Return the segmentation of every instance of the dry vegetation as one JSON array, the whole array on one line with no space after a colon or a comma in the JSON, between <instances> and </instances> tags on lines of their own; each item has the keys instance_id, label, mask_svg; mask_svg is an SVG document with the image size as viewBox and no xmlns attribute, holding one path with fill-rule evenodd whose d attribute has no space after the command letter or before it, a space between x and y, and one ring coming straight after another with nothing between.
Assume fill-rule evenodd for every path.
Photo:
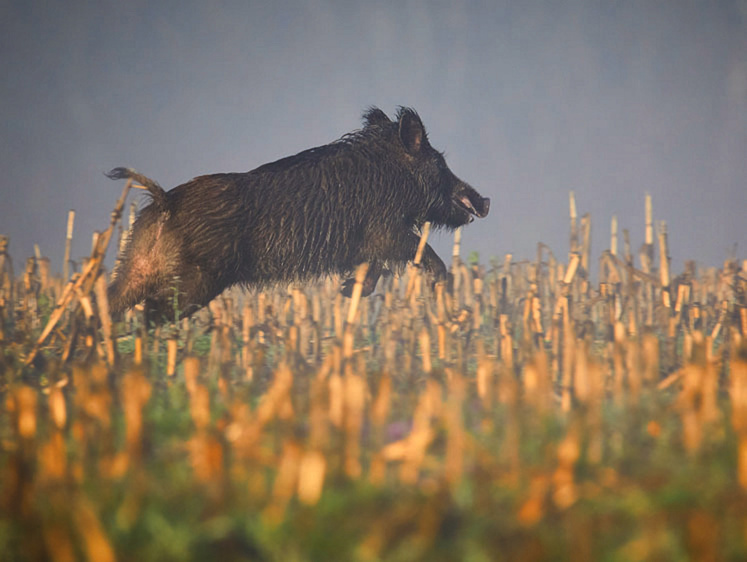
<instances>
[{"instance_id":1,"label":"dry vegetation","mask_svg":"<svg viewBox=\"0 0 747 562\"><path fill-rule=\"evenodd\" d=\"M0 551L2 560L481 560L745 560L747 551L747 265L728 259L720 269L698 269L690 262L679 276L670 275L665 226L655 232L648 203L646 242L634 259L625 232L620 254L614 220L610 248L600 257L596 283L590 277L589 216L577 221L572 199L571 248L566 264L541 243L534 260L467 263L453 259L453 287L431 287L414 266L400 278L385 279L373 297L342 299L338 281L252 293L228 292L193 319L145 333L136 313L113 326L107 313L101 263L124 202L125 191L109 228L95 240L93 253L70 283L51 275L48 259L31 257L21 275L14 276L5 244L0 250L2 324L0 370Z\"/></svg>"}]
</instances>

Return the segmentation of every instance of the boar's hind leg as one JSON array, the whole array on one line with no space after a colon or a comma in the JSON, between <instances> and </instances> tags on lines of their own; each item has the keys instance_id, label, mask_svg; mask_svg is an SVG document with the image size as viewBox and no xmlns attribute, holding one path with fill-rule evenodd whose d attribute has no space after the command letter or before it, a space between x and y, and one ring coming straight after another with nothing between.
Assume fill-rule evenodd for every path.
<instances>
[{"instance_id":1,"label":"boar's hind leg","mask_svg":"<svg viewBox=\"0 0 747 562\"><path fill-rule=\"evenodd\" d=\"M145 326L149 327L162 324L166 320L174 320L173 308L173 304L169 305L167 301L163 299L156 299L146 298L144 305L144 320Z\"/></svg>"},{"instance_id":2,"label":"boar's hind leg","mask_svg":"<svg viewBox=\"0 0 747 562\"><path fill-rule=\"evenodd\" d=\"M144 288L140 286L133 287L127 283L122 272L111 282L107 290L107 296L109 303L109 309L113 315L117 315L136 305L144 299L146 294Z\"/></svg>"},{"instance_id":3,"label":"boar's hind leg","mask_svg":"<svg viewBox=\"0 0 747 562\"><path fill-rule=\"evenodd\" d=\"M153 324L160 324L166 321L174 321L182 318L189 317L211 301L213 297L204 295L202 292L198 294L186 288L184 289L180 287L177 296L175 291L172 287L167 291L154 297L145 299L146 322L148 325Z\"/></svg>"},{"instance_id":4,"label":"boar's hind leg","mask_svg":"<svg viewBox=\"0 0 747 562\"><path fill-rule=\"evenodd\" d=\"M366 297L370 295L374 291L383 269L381 265L377 260L370 262L368 270L364 279L361 296ZM345 280L342 285L341 292L345 297L351 297L355 283L355 278L353 277Z\"/></svg>"}]
</instances>

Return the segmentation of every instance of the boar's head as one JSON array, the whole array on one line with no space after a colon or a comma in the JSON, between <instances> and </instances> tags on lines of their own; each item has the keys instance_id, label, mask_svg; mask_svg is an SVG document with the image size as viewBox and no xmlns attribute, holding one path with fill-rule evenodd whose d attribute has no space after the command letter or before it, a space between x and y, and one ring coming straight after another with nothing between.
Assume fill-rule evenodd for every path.
<instances>
[{"instance_id":1,"label":"boar's head","mask_svg":"<svg viewBox=\"0 0 747 562\"><path fill-rule=\"evenodd\" d=\"M423 124L416 112L407 108L401 108L398 115L399 125L399 137L409 158L411 168L426 196L425 212L419 219L432 222L435 227L457 228L473 221L474 217L483 218L489 213L490 199L482 197L476 190L456 176L449 168L442 153L434 149L429 142Z\"/></svg>"}]
</instances>

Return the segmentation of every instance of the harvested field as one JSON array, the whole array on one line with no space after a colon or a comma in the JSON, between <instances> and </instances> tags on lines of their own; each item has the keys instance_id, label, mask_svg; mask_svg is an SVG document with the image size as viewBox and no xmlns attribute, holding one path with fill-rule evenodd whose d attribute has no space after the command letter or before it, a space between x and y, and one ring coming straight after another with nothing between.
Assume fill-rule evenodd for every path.
<instances>
[{"instance_id":1,"label":"harvested field","mask_svg":"<svg viewBox=\"0 0 747 562\"><path fill-rule=\"evenodd\" d=\"M431 285L414 266L401 277L383 279L372 297L344 299L337 279L259 292L229 291L192 319L145 332L137 312L114 324L108 316L101 262L116 233L118 212L72 280L51 274L49 260L37 255L15 276L5 247L0 257L2 319L0 372L0 550L3 560L510 560L747 560L747 262L728 258L720 268L699 268L688 262L680 273L670 272L666 226L652 222L649 202L645 243L635 256L624 231L619 250L616 220L608 250L594 259L590 254L590 216L577 219L572 199L570 252L559 257L542 243L529 259L462 260L456 244L452 284Z\"/></svg>"}]
</instances>

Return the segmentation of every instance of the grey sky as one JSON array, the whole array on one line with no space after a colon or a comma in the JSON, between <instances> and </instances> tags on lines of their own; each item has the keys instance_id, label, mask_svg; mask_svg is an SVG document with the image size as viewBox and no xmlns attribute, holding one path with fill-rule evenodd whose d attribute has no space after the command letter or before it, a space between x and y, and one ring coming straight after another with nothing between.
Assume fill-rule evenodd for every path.
<instances>
[{"instance_id":1,"label":"grey sky","mask_svg":"<svg viewBox=\"0 0 747 562\"><path fill-rule=\"evenodd\" d=\"M579 211L592 213L594 257L607 246L610 217L616 213L621 227L630 229L634 251L643 241L644 193L652 193L655 219L667 221L676 271L690 257L705 265L719 265L738 243L737 257L744 258L747 239L747 1L399 2L307 1L241 2L42 2L31 0L0 3L0 232L11 236L11 253L17 260L32 254L36 242L60 271L67 209L77 210L74 258L89 253L91 231L104 227L121 187L101 174L116 165L133 167L169 188L204 173L249 170L263 163L330 141L360 126L362 109L375 104L391 115L399 104L417 108L435 147L445 151L452 171L492 199L491 216L465 229L463 250L478 250L484 258L512 251L517 258L533 258L540 240L562 257L568 250L568 192L575 189ZM451 238L442 234L433 244L447 258Z\"/></svg>"}]
</instances>

